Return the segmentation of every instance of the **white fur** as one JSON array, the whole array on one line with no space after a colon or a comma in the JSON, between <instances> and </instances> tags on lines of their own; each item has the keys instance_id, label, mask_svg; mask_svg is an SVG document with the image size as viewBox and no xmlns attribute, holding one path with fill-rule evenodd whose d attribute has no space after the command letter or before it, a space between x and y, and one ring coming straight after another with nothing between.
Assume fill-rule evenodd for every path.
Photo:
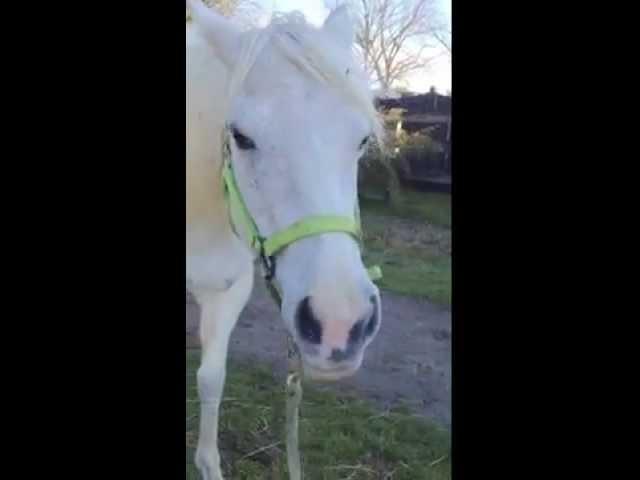
<instances>
[{"instance_id":1,"label":"white fur","mask_svg":"<svg viewBox=\"0 0 640 480\"><path fill-rule=\"evenodd\" d=\"M187 113L187 213L187 285L202 307L201 332L203 355L198 380L201 403L201 427L196 462L205 480L221 479L217 446L218 409L223 390L228 338L249 297L253 278L253 254L231 229L220 182L222 127L231 122L258 145L255 151L242 151L232 143L232 161L240 190L261 232L267 236L305 217L324 214L352 216L357 199L357 161L363 152L357 147L366 135L380 136L381 129L363 73L355 63L350 49L353 33L343 8L333 12L321 30L309 27L300 15L278 17L265 29L242 33L227 20L195 0L189 1L194 21L187 25ZM333 348L344 348L350 329L357 321L372 314L371 296L379 298L378 291L368 278L356 242L346 234L325 234L295 242L277 257L276 279L283 294L282 316L288 331L299 341L294 322L296 306L306 297L311 297L312 306L323 328L322 344L314 349L315 356L301 348L306 372L312 377L334 379L355 372L361 364L364 349L373 337L369 338L353 359L338 368L328 360Z\"/></svg>"}]
</instances>

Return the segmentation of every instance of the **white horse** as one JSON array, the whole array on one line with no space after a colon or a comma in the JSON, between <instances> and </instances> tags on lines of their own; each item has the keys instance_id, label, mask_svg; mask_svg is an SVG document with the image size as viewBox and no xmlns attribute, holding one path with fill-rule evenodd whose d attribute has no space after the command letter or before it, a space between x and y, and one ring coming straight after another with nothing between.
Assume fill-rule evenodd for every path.
<instances>
[{"instance_id":1,"label":"white horse","mask_svg":"<svg viewBox=\"0 0 640 480\"><path fill-rule=\"evenodd\" d=\"M193 23L187 23L186 40L187 124L187 197L186 256L187 286L201 306L201 327L202 360L197 377L201 408L199 440L195 461L205 480L222 479L217 441L218 411L223 392L229 336L252 290L254 255L244 239L237 237L231 224L221 182L222 132L227 126L231 136L231 161L240 190L249 211L263 235L268 236L303 218L319 215L353 216L357 200L357 165L370 138L379 138L382 131L366 78L352 54L354 30L345 8L334 10L321 28L310 27L299 14L275 18L267 28L244 32L198 0L189 1ZM296 241L278 254L275 280L282 295L282 317L301 354L305 375L313 379L334 380L353 374L360 368L364 351L378 331L381 322L379 292L366 273L357 241L345 233L325 233Z\"/></svg>"}]
</instances>

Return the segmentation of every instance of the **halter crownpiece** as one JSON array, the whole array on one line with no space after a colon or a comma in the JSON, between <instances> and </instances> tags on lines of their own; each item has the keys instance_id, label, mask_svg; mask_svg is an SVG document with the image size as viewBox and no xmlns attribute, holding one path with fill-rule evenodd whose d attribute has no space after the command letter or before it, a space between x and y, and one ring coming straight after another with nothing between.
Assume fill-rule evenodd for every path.
<instances>
[{"instance_id":1,"label":"halter crownpiece","mask_svg":"<svg viewBox=\"0 0 640 480\"><path fill-rule=\"evenodd\" d=\"M281 306L281 295L273 281L276 271L276 256L285 248L298 240L326 233L348 233L362 246L362 235L360 217L357 202L354 211L354 217L325 215L305 217L286 228L275 233L268 237L262 236L240 193L231 162L230 135L229 127L224 127L223 132L223 144L222 179L225 196L228 205L232 228L239 237L245 239L251 248L259 255L264 271L264 277L268 287L277 304ZM369 277L374 281L382 277L381 269L377 266L368 268Z\"/></svg>"}]
</instances>

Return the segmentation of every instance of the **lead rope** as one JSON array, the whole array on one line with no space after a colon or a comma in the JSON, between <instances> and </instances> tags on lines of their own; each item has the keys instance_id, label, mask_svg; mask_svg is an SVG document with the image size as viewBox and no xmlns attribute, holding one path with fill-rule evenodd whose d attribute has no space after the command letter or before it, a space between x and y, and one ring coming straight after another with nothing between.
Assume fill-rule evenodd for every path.
<instances>
[{"instance_id":1,"label":"lead rope","mask_svg":"<svg viewBox=\"0 0 640 480\"><path fill-rule=\"evenodd\" d=\"M302 387L301 383L302 371L301 357L298 349L292 337L288 333L287 338L288 366L288 373L286 383L286 441L287 461L290 480L302 480L302 475L301 460L299 448L299 409L302 397Z\"/></svg>"},{"instance_id":2,"label":"lead rope","mask_svg":"<svg viewBox=\"0 0 640 480\"><path fill-rule=\"evenodd\" d=\"M285 392L286 396L286 442L287 462L290 480L302 480L301 457L299 447L299 413L303 390L302 385L303 368L300 352L291 334L287 333L287 355L288 365ZM271 295L277 304L281 306L281 297L278 290L272 282L276 262L272 261L264 261L266 284Z\"/></svg>"},{"instance_id":3,"label":"lead rope","mask_svg":"<svg viewBox=\"0 0 640 480\"><path fill-rule=\"evenodd\" d=\"M291 334L287 332L287 353L288 367L285 390L286 398L286 444L287 462L290 480L302 480L302 474L301 457L299 447L299 411L303 392L302 385L303 367L300 352ZM265 284L274 301L280 308L282 300L280 293L272 281L275 275L275 258L269 258L264 255L264 249L261 254Z\"/></svg>"}]
</instances>

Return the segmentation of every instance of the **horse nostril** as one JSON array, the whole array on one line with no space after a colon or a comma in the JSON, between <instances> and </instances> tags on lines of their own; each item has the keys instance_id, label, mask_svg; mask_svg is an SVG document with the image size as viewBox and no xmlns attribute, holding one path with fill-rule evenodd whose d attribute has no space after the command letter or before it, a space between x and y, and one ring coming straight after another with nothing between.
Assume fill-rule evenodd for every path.
<instances>
[{"instance_id":1,"label":"horse nostril","mask_svg":"<svg viewBox=\"0 0 640 480\"><path fill-rule=\"evenodd\" d=\"M349 333L348 344L351 345L358 344L362 339L364 328L364 321L360 320L352 327Z\"/></svg>"},{"instance_id":2,"label":"horse nostril","mask_svg":"<svg viewBox=\"0 0 640 480\"><path fill-rule=\"evenodd\" d=\"M378 316L377 311L376 309L371 317L368 322L365 331L365 335L366 337L370 337L375 331L378 325Z\"/></svg>"},{"instance_id":3,"label":"horse nostril","mask_svg":"<svg viewBox=\"0 0 640 480\"><path fill-rule=\"evenodd\" d=\"M347 350L333 349L331 354L330 359L331 360L335 362L342 362L350 358L353 354L353 350L348 348Z\"/></svg>"},{"instance_id":4,"label":"horse nostril","mask_svg":"<svg viewBox=\"0 0 640 480\"><path fill-rule=\"evenodd\" d=\"M306 297L299 305L296 315L296 325L302 339L310 343L317 345L321 343L322 333L322 329L321 325L315 317L310 304L310 297Z\"/></svg>"},{"instance_id":5,"label":"horse nostril","mask_svg":"<svg viewBox=\"0 0 640 480\"><path fill-rule=\"evenodd\" d=\"M369 298L373 307L373 313L367 318L360 320L350 329L348 341L349 345L356 345L365 339L371 337L377 329L379 322L377 297L373 296Z\"/></svg>"},{"instance_id":6,"label":"horse nostril","mask_svg":"<svg viewBox=\"0 0 640 480\"><path fill-rule=\"evenodd\" d=\"M377 327L379 322L378 313L378 308L377 297L373 296L370 299L370 300L374 308L373 313L369 319L365 331L365 336L370 337L375 331Z\"/></svg>"}]
</instances>

